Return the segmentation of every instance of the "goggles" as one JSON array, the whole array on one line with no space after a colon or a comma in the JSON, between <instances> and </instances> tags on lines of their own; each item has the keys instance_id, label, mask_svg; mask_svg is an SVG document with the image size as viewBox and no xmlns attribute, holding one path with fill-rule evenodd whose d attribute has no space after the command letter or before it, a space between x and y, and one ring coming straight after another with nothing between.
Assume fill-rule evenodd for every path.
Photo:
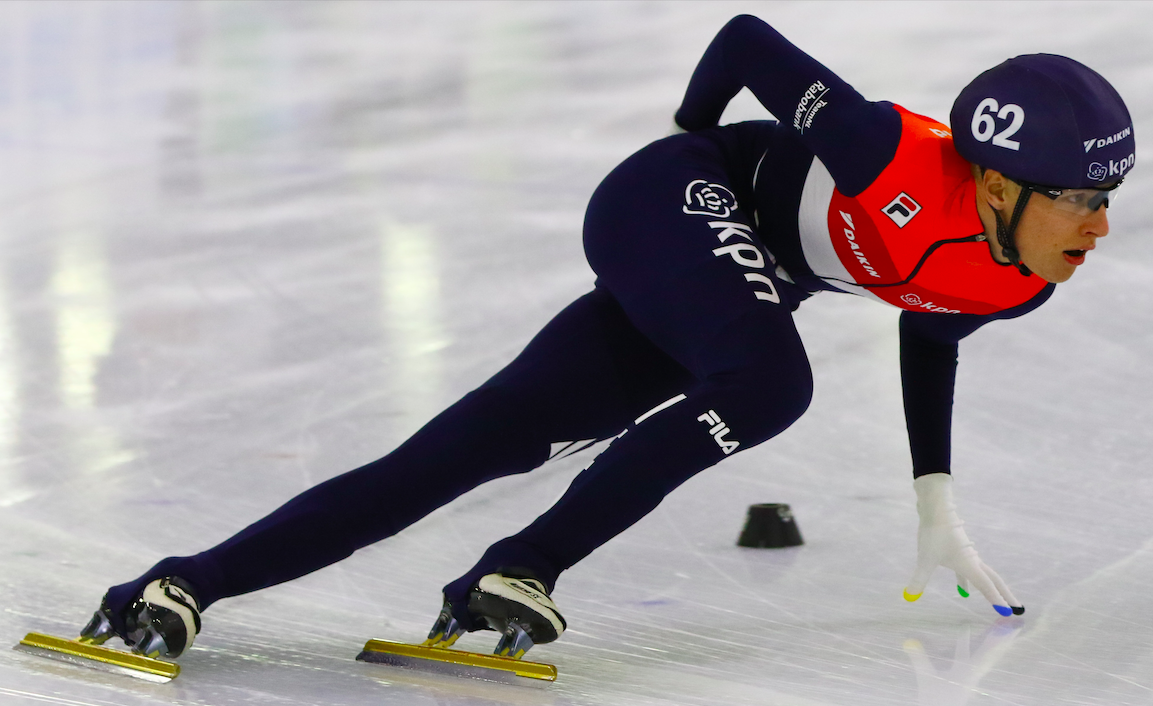
<instances>
[{"instance_id":1,"label":"goggles","mask_svg":"<svg viewBox=\"0 0 1153 706\"><path fill-rule=\"evenodd\" d=\"M1014 182L1052 200L1056 208L1082 217L1087 216L1096 211L1102 206L1109 207L1111 198L1116 199L1112 192L1120 186L1123 180L1119 180L1110 186L1099 188L1059 188L1021 181L1014 180Z\"/></svg>"}]
</instances>

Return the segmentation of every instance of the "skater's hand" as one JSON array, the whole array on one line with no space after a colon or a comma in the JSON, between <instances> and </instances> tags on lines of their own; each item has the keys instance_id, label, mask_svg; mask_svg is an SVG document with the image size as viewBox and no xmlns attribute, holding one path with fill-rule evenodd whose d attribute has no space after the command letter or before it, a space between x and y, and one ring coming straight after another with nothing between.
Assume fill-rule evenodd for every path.
<instances>
[{"instance_id":1,"label":"skater's hand","mask_svg":"<svg viewBox=\"0 0 1153 706\"><path fill-rule=\"evenodd\" d=\"M920 522L918 533L918 557L916 569L904 593L905 600L914 601L921 596L933 571L940 565L956 572L958 593L966 598L973 587L980 591L998 613L1005 616L1024 613L1024 608L997 574L982 562L963 528L963 523L958 517L952 494L952 476L946 473L931 473L915 479L914 484L918 499L917 506Z\"/></svg>"}]
</instances>

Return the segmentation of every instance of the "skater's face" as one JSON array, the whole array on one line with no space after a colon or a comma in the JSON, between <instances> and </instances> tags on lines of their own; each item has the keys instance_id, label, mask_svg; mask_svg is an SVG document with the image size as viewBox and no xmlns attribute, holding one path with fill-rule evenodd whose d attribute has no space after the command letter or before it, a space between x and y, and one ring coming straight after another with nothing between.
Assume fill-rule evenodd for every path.
<instances>
[{"instance_id":1,"label":"skater's face","mask_svg":"<svg viewBox=\"0 0 1153 706\"><path fill-rule=\"evenodd\" d=\"M1064 282L1071 278L1077 267L1085 262L1088 251L1095 249L1097 239L1106 236L1109 231L1106 207L1102 206L1093 210L1086 208L1071 210L1065 202L1059 202L1032 192L1016 229L1014 239L1022 262L1044 280L1054 283ZM1007 227L1023 187L994 170L986 170L983 176L976 167L974 173L977 184L977 204L993 256L998 262L1008 262L996 237L996 223L992 211L997 210Z\"/></svg>"}]
</instances>

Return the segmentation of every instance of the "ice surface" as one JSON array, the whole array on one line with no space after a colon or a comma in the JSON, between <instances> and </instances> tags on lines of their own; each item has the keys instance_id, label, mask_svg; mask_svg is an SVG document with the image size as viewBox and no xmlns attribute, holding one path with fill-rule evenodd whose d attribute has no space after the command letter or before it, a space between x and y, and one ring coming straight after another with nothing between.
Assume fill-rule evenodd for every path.
<instances>
[{"instance_id":1,"label":"ice surface","mask_svg":"<svg viewBox=\"0 0 1153 706\"><path fill-rule=\"evenodd\" d=\"M440 587L470 565L490 542L517 530L549 505L596 450L478 489L398 536L306 579L215 605L179 679L159 686L0 651L0 702L67 704L557 704L1024 705L1153 703L1153 478L1148 355L1153 351L1153 205L1147 136L1153 134L1153 5L1146 3L251 3L0 3L0 644L30 631L76 633L108 585L132 577L162 556L203 550L312 484L380 456L507 361L552 314L592 285L578 237L584 204L600 178L623 157L666 132L693 65L717 29L736 12L756 12L869 96L945 119L953 96L976 73L1017 53L1049 50L1086 61L1111 80L1130 105L1143 151L1111 214L1113 233L1044 308L1018 321L990 325L962 345L954 455L960 511L983 555L1029 607L1023 619L1000 619L979 597L960 599L942 570L916 605L900 599L914 562L916 522L900 402L894 310L853 296L819 295L797 314L816 374L812 410L784 435L696 477L650 516L564 576L555 594L572 629L531 656L557 664L561 680L544 688L483 683L393 670L352 661L366 638L420 639L437 613ZM735 547L747 504L791 503L807 545L786 551ZM725 119L764 117L754 100L740 95ZM496 635L474 634L461 647L489 650Z\"/></svg>"}]
</instances>

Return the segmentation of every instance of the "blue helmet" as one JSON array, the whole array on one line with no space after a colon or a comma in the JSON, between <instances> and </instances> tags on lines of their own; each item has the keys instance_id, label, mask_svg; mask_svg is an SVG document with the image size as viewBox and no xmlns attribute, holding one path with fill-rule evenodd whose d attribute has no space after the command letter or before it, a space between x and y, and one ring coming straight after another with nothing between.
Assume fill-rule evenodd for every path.
<instances>
[{"instance_id":1,"label":"blue helmet","mask_svg":"<svg viewBox=\"0 0 1153 706\"><path fill-rule=\"evenodd\" d=\"M1118 182L1134 165L1136 152L1132 118L1117 91L1095 71L1067 57L1049 54L1033 54L1014 57L981 74L962 90L951 109L950 120L956 150L967 160L1020 181L1063 188L1097 188Z\"/></svg>"},{"instance_id":2,"label":"blue helmet","mask_svg":"<svg viewBox=\"0 0 1153 706\"><path fill-rule=\"evenodd\" d=\"M1121 97L1105 79L1084 65L1066 57L1049 54L1033 54L1014 57L981 74L962 90L951 110L950 119L956 151L969 162L998 171L1023 186L1007 225L996 210L997 239L1010 263L1026 276L1032 273L1020 259L1013 235L1033 191L1058 195L1062 189L1114 189L1134 165L1136 153L1132 119ZM1105 197L1098 204L1109 205Z\"/></svg>"}]
</instances>

